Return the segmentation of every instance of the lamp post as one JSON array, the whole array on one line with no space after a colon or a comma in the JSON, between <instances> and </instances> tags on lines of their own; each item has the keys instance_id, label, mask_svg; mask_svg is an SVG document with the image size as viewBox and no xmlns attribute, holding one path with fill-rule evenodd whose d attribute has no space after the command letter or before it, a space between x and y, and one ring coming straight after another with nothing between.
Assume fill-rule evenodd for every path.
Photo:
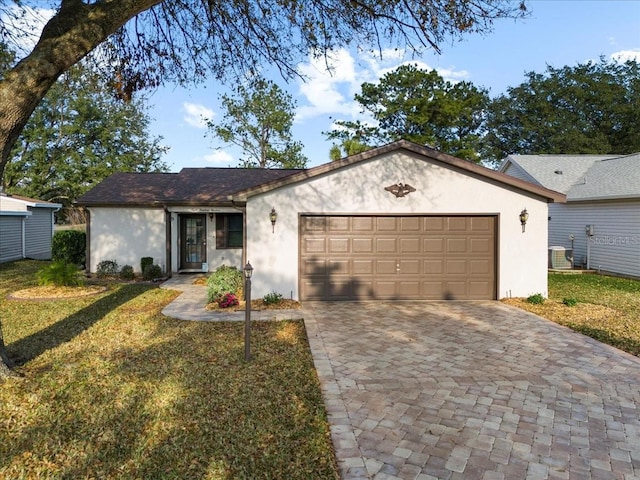
<instances>
[{"instance_id":1,"label":"lamp post","mask_svg":"<svg viewBox=\"0 0 640 480\"><path fill-rule=\"evenodd\" d=\"M245 302L245 317L244 340L244 357L245 361L250 361L250 334L251 300L251 277L254 269L248 261L243 270L245 278L244 290Z\"/></svg>"}]
</instances>

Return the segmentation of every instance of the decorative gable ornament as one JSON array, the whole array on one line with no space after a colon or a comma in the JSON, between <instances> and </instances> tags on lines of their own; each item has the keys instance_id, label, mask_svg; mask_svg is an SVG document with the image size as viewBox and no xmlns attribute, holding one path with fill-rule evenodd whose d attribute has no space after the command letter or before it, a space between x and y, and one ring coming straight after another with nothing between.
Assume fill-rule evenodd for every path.
<instances>
[{"instance_id":1,"label":"decorative gable ornament","mask_svg":"<svg viewBox=\"0 0 640 480\"><path fill-rule=\"evenodd\" d=\"M398 198L403 197L417 190L409 184L397 183L398 184L391 185L384 188L387 192L388 191L393 194Z\"/></svg>"}]
</instances>

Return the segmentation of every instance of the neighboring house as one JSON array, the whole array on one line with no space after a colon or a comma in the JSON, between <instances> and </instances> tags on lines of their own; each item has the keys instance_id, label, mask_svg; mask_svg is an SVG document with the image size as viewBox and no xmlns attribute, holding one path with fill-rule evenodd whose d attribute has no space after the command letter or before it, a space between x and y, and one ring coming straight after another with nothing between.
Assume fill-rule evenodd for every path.
<instances>
[{"instance_id":1,"label":"neighboring house","mask_svg":"<svg viewBox=\"0 0 640 480\"><path fill-rule=\"evenodd\" d=\"M306 170L186 168L179 173L121 173L112 175L80 198L78 204L88 209L88 265L92 272L103 259L131 265L139 271L140 257L149 256L171 273L213 270L223 263L241 268L248 260L255 269L252 280L254 296L258 297L274 291L299 300L404 299L486 299L547 293L547 202L564 201L564 195L416 144L402 141ZM518 216L525 207L530 215L524 232ZM271 211L278 213L274 226L271 222Z\"/></svg>"},{"instance_id":2,"label":"neighboring house","mask_svg":"<svg viewBox=\"0 0 640 480\"><path fill-rule=\"evenodd\" d=\"M510 155L503 162L499 171L566 194L567 203L550 205L549 218L549 247L559 246L573 249L574 265L627 276L640 277L640 153L627 155Z\"/></svg>"},{"instance_id":3,"label":"neighboring house","mask_svg":"<svg viewBox=\"0 0 640 480\"><path fill-rule=\"evenodd\" d=\"M54 213L60 209L62 205L20 196L0 193L0 263L27 258L49 260L52 254L52 239L54 231Z\"/></svg>"}]
</instances>

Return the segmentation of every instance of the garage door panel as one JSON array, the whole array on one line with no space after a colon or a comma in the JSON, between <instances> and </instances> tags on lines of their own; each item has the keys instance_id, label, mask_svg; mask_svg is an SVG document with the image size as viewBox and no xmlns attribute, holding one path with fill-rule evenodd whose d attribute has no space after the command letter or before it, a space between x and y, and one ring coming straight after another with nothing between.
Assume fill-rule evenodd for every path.
<instances>
[{"instance_id":1,"label":"garage door panel","mask_svg":"<svg viewBox=\"0 0 640 480\"><path fill-rule=\"evenodd\" d=\"M496 244L495 239L496 217L456 216L301 216L300 265L301 300L322 299L344 300L363 299L494 299L496 295Z\"/></svg>"},{"instance_id":2,"label":"garage door panel","mask_svg":"<svg viewBox=\"0 0 640 480\"><path fill-rule=\"evenodd\" d=\"M307 217L302 217L302 233L317 232L326 232L326 217L309 216Z\"/></svg>"},{"instance_id":3,"label":"garage door panel","mask_svg":"<svg viewBox=\"0 0 640 480\"><path fill-rule=\"evenodd\" d=\"M395 259L392 260L378 259L375 262L375 273L379 275L397 275L397 263Z\"/></svg>"},{"instance_id":4,"label":"garage door panel","mask_svg":"<svg viewBox=\"0 0 640 480\"><path fill-rule=\"evenodd\" d=\"M329 260L327 263L327 267L328 271L333 275L351 275L350 262L346 258L342 260Z\"/></svg>"},{"instance_id":5,"label":"garage door panel","mask_svg":"<svg viewBox=\"0 0 640 480\"><path fill-rule=\"evenodd\" d=\"M421 217L400 217L400 232L419 232L422 227Z\"/></svg>"},{"instance_id":6,"label":"garage door panel","mask_svg":"<svg viewBox=\"0 0 640 480\"><path fill-rule=\"evenodd\" d=\"M486 299L488 295L492 295L492 285L488 282L478 282L470 281L469 284L469 295L470 299Z\"/></svg>"},{"instance_id":7,"label":"garage door panel","mask_svg":"<svg viewBox=\"0 0 640 480\"><path fill-rule=\"evenodd\" d=\"M447 253L466 253L468 249L468 243L466 238L448 238L446 241L446 249Z\"/></svg>"},{"instance_id":8,"label":"garage door panel","mask_svg":"<svg viewBox=\"0 0 640 480\"><path fill-rule=\"evenodd\" d=\"M470 231L474 232L491 233L493 232L493 217L471 217L470 220L471 224L470 225Z\"/></svg>"},{"instance_id":9,"label":"garage door panel","mask_svg":"<svg viewBox=\"0 0 640 480\"><path fill-rule=\"evenodd\" d=\"M423 219L424 231L429 232L445 232L445 217L424 217Z\"/></svg>"},{"instance_id":10,"label":"garage door panel","mask_svg":"<svg viewBox=\"0 0 640 480\"><path fill-rule=\"evenodd\" d=\"M399 253L404 254L419 254L421 245L420 238L416 237L417 238L401 238L399 241Z\"/></svg>"},{"instance_id":11,"label":"garage door panel","mask_svg":"<svg viewBox=\"0 0 640 480\"><path fill-rule=\"evenodd\" d=\"M330 238L328 241L328 251L330 254L349 253L350 251L349 238Z\"/></svg>"},{"instance_id":12,"label":"garage door panel","mask_svg":"<svg viewBox=\"0 0 640 480\"><path fill-rule=\"evenodd\" d=\"M444 293L445 299L453 300L458 299L467 299L467 282L462 280L460 281L447 281L445 284Z\"/></svg>"},{"instance_id":13,"label":"garage door panel","mask_svg":"<svg viewBox=\"0 0 640 480\"><path fill-rule=\"evenodd\" d=\"M450 275L468 275L467 261L465 260L446 260L446 273Z\"/></svg>"},{"instance_id":14,"label":"garage door panel","mask_svg":"<svg viewBox=\"0 0 640 480\"><path fill-rule=\"evenodd\" d=\"M473 260L469 262L469 273L472 275L484 275L488 276L488 275L492 274L493 268L492 270L492 265L489 261L485 260Z\"/></svg>"},{"instance_id":15,"label":"garage door panel","mask_svg":"<svg viewBox=\"0 0 640 480\"><path fill-rule=\"evenodd\" d=\"M312 300L323 300L328 298L326 287L326 282L323 280L319 280L315 281L311 280L306 280L301 283L301 298Z\"/></svg>"},{"instance_id":16,"label":"garage door panel","mask_svg":"<svg viewBox=\"0 0 640 480\"><path fill-rule=\"evenodd\" d=\"M331 232L345 232L350 230L350 226L349 217L328 217L328 230Z\"/></svg>"},{"instance_id":17,"label":"garage door panel","mask_svg":"<svg viewBox=\"0 0 640 480\"><path fill-rule=\"evenodd\" d=\"M390 299L397 298L397 291L396 287L397 281L374 281L374 292L375 298L380 299Z\"/></svg>"},{"instance_id":18,"label":"garage door panel","mask_svg":"<svg viewBox=\"0 0 640 480\"><path fill-rule=\"evenodd\" d=\"M395 238L377 238L375 242L376 248L376 252L380 254L389 253L398 253L398 245L397 247L398 240Z\"/></svg>"},{"instance_id":19,"label":"garage door panel","mask_svg":"<svg viewBox=\"0 0 640 480\"><path fill-rule=\"evenodd\" d=\"M398 261L399 269L398 273L401 275L416 275L420 274L420 260L416 259L407 259L403 260Z\"/></svg>"},{"instance_id":20,"label":"garage door panel","mask_svg":"<svg viewBox=\"0 0 640 480\"><path fill-rule=\"evenodd\" d=\"M302 263L304 275L309 276L326 276L327 273L326 268L326 260L322 259L305 259Z\"/></svg>"},{"instance_id":21,"label":"garage door panel","mask_svg":"<svg viewBox=\"0 0 640 480\"><path fill-rule=\"evenodd\" d=\"M493 246L491 240L487 238L469 238L469 249L470 253L479 254L487 254L491 252Z\"/></svg>"},{"instance_id":22,"label":"garage door panel","mask_svg":"<svg viewBox=\"0 0 640 480\"><path fill-rule=\"evenodd\" d=\"M352 271L353 275L372 275L374 272L374 261L371 259L362 259L364 260L357 259L352 260Z\"/></svg>"},{"instance_id":23,"label":"garage door panel","mask_svg":"<svg viewBox=\"0 0 640 480\"><path fill-rule=\"evenodd\" d=\"M423 281L422 284L422 293L424 299L440 299L444 297L444 286L442 282L438 281Z\"/></svg>"},{"instance_id":24,"label":"garage door panel","mask_svg":"<svg viewBox=\"0 0 640 480\"><path fill-rule=\"evenodd\" d=\"M468 217L448 217L448 232L466 232L468 229Z\"/></svg>"},{"instance_id":25,"label":"garage door panel","mask_svg":"<svg viewBox=\"0 0 640 480\"><path fill-rule=\"evenodd\" d=\"M323 254L326 252L326 240L323 238L306 238L303 247L305 252L312 254L316 253Z\"/></svg>"},{"instance_id":26,"label":"garage door panel","mask_svg":"<svg viewBox=\"0 0 640 480\"><path fill-rule=\"evenodd\" d=\"M397 291L399 292L401 298L410 299L417 299L421 298L420 281L416 279L417 280L411 281L402 281L398 282L398 287Z\"/></svg>"},{"instance_id":27,"label":"garage door panel","mask_svg":"<svg viewBox=\"0 0 640 480\"><path fill-rule=\"evenodd\" d=\"M397 217L376 217L376 228L378 232L395 232L397 229Z\"/></svg>"},{"instance_id":28,"label":"garage door panel","mask_svg":"<svg viewBox=\"0 0 640 480\"><path fill-rule=\"evenodd\" d=\"M373 238L359 238L361 237L352 239L352 248L354 254L369 254L374 252L373 244Z\"/></svg>"},{"instance_id":29,"label":"garage door panel","mask_svg":"<svg viewBox=\"0 0 640 480\"><path fill-rule=\"evenodd\" d=\"M444 273L444 260L440 259L434 259L430 260L426 260L423 262L424 268L424 275L438 275Z\"/></svg>"},{"instance_id":30,"label":"garage door panel","mask_svg":"<svg viewBox=\"0 0 640 480\"><path fill-rule=\"evenodd\" d=\"M361 232L374 233L374 217L353 217L352 222L353 232Z\"/></svg>"},{"instance_id":31,"label":"garage door panel","mask_svg":"<svg viewBox=\"0 0 640 480\"><path fill-rule=\"evenodd\" d=\"M424 238L423 241L423 253L429 253L440 254L444 252L445 238Z\"/></svg>"}]
</instances>

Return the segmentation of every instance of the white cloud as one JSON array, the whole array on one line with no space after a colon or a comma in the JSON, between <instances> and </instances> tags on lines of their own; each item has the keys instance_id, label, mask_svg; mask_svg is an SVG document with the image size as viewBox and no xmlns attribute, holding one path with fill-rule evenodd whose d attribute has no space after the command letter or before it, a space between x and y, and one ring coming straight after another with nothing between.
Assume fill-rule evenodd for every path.
<instances>
[{"instance_id":1,"label":"white cloud","mask_svg":"<svg viewBox=\"0 0 640 480\"><path fill-rule=\"evenodd\" d=\"M610 57L614 60L621 62L624 62L630 60L635 60L640 62L640 49L633 49L631 50L624 50L611 54Z\"/></svg>"},{"instance_id":2,"label":"white cloud","mask_svg":"<svg viewBox=\"0 0 640 480\"><path fill-rule=\"evenodd\" d=\"M203 160L208 163L219 164L224 164L224 166L228 166L233 163L235 163L235 160L232 155L225 151L221 150L216 150L212 153L204 156Z\"/></svg>"},{"instance_id":3,"label":"white cloud","mask_svg":"<svg viewBox=\"0 0 640 480\"><path fill-rule=\"evenodd\" d=\"M184 121L191 126L202 129L206 128L206 122L214 117L214 111L204 105L185 102L183 104L183 111L185 112Z\"/></svg>"},{"instance_id":4,"label":"white cloud","mask_svg":"<svg viewBox=\"0 0 640 480\"><path fill-rule=\"evenodd\" d=\"M299 85L300 93L304 100L302 105L297 110L296 121L300 122L317 116L326 115L345 117L352 119L362 119L359 106L353 99L355 94L360 92L362 83L369 82L376 82L384 75L394 70L401 65L414 64L420 69L431 70L433 68L424 62L413 60L404 60L405 52L397 49L384 50L381 56L375 52L360 52L356 59L347 49L340 49L330 53L327 58L313 59L299 66L299 72L307 79ZM469 78L469 73L464 70L456 70L452 68L437 68L439 74L446 80L456 82Z\"/></svg>"}]
</instances>

